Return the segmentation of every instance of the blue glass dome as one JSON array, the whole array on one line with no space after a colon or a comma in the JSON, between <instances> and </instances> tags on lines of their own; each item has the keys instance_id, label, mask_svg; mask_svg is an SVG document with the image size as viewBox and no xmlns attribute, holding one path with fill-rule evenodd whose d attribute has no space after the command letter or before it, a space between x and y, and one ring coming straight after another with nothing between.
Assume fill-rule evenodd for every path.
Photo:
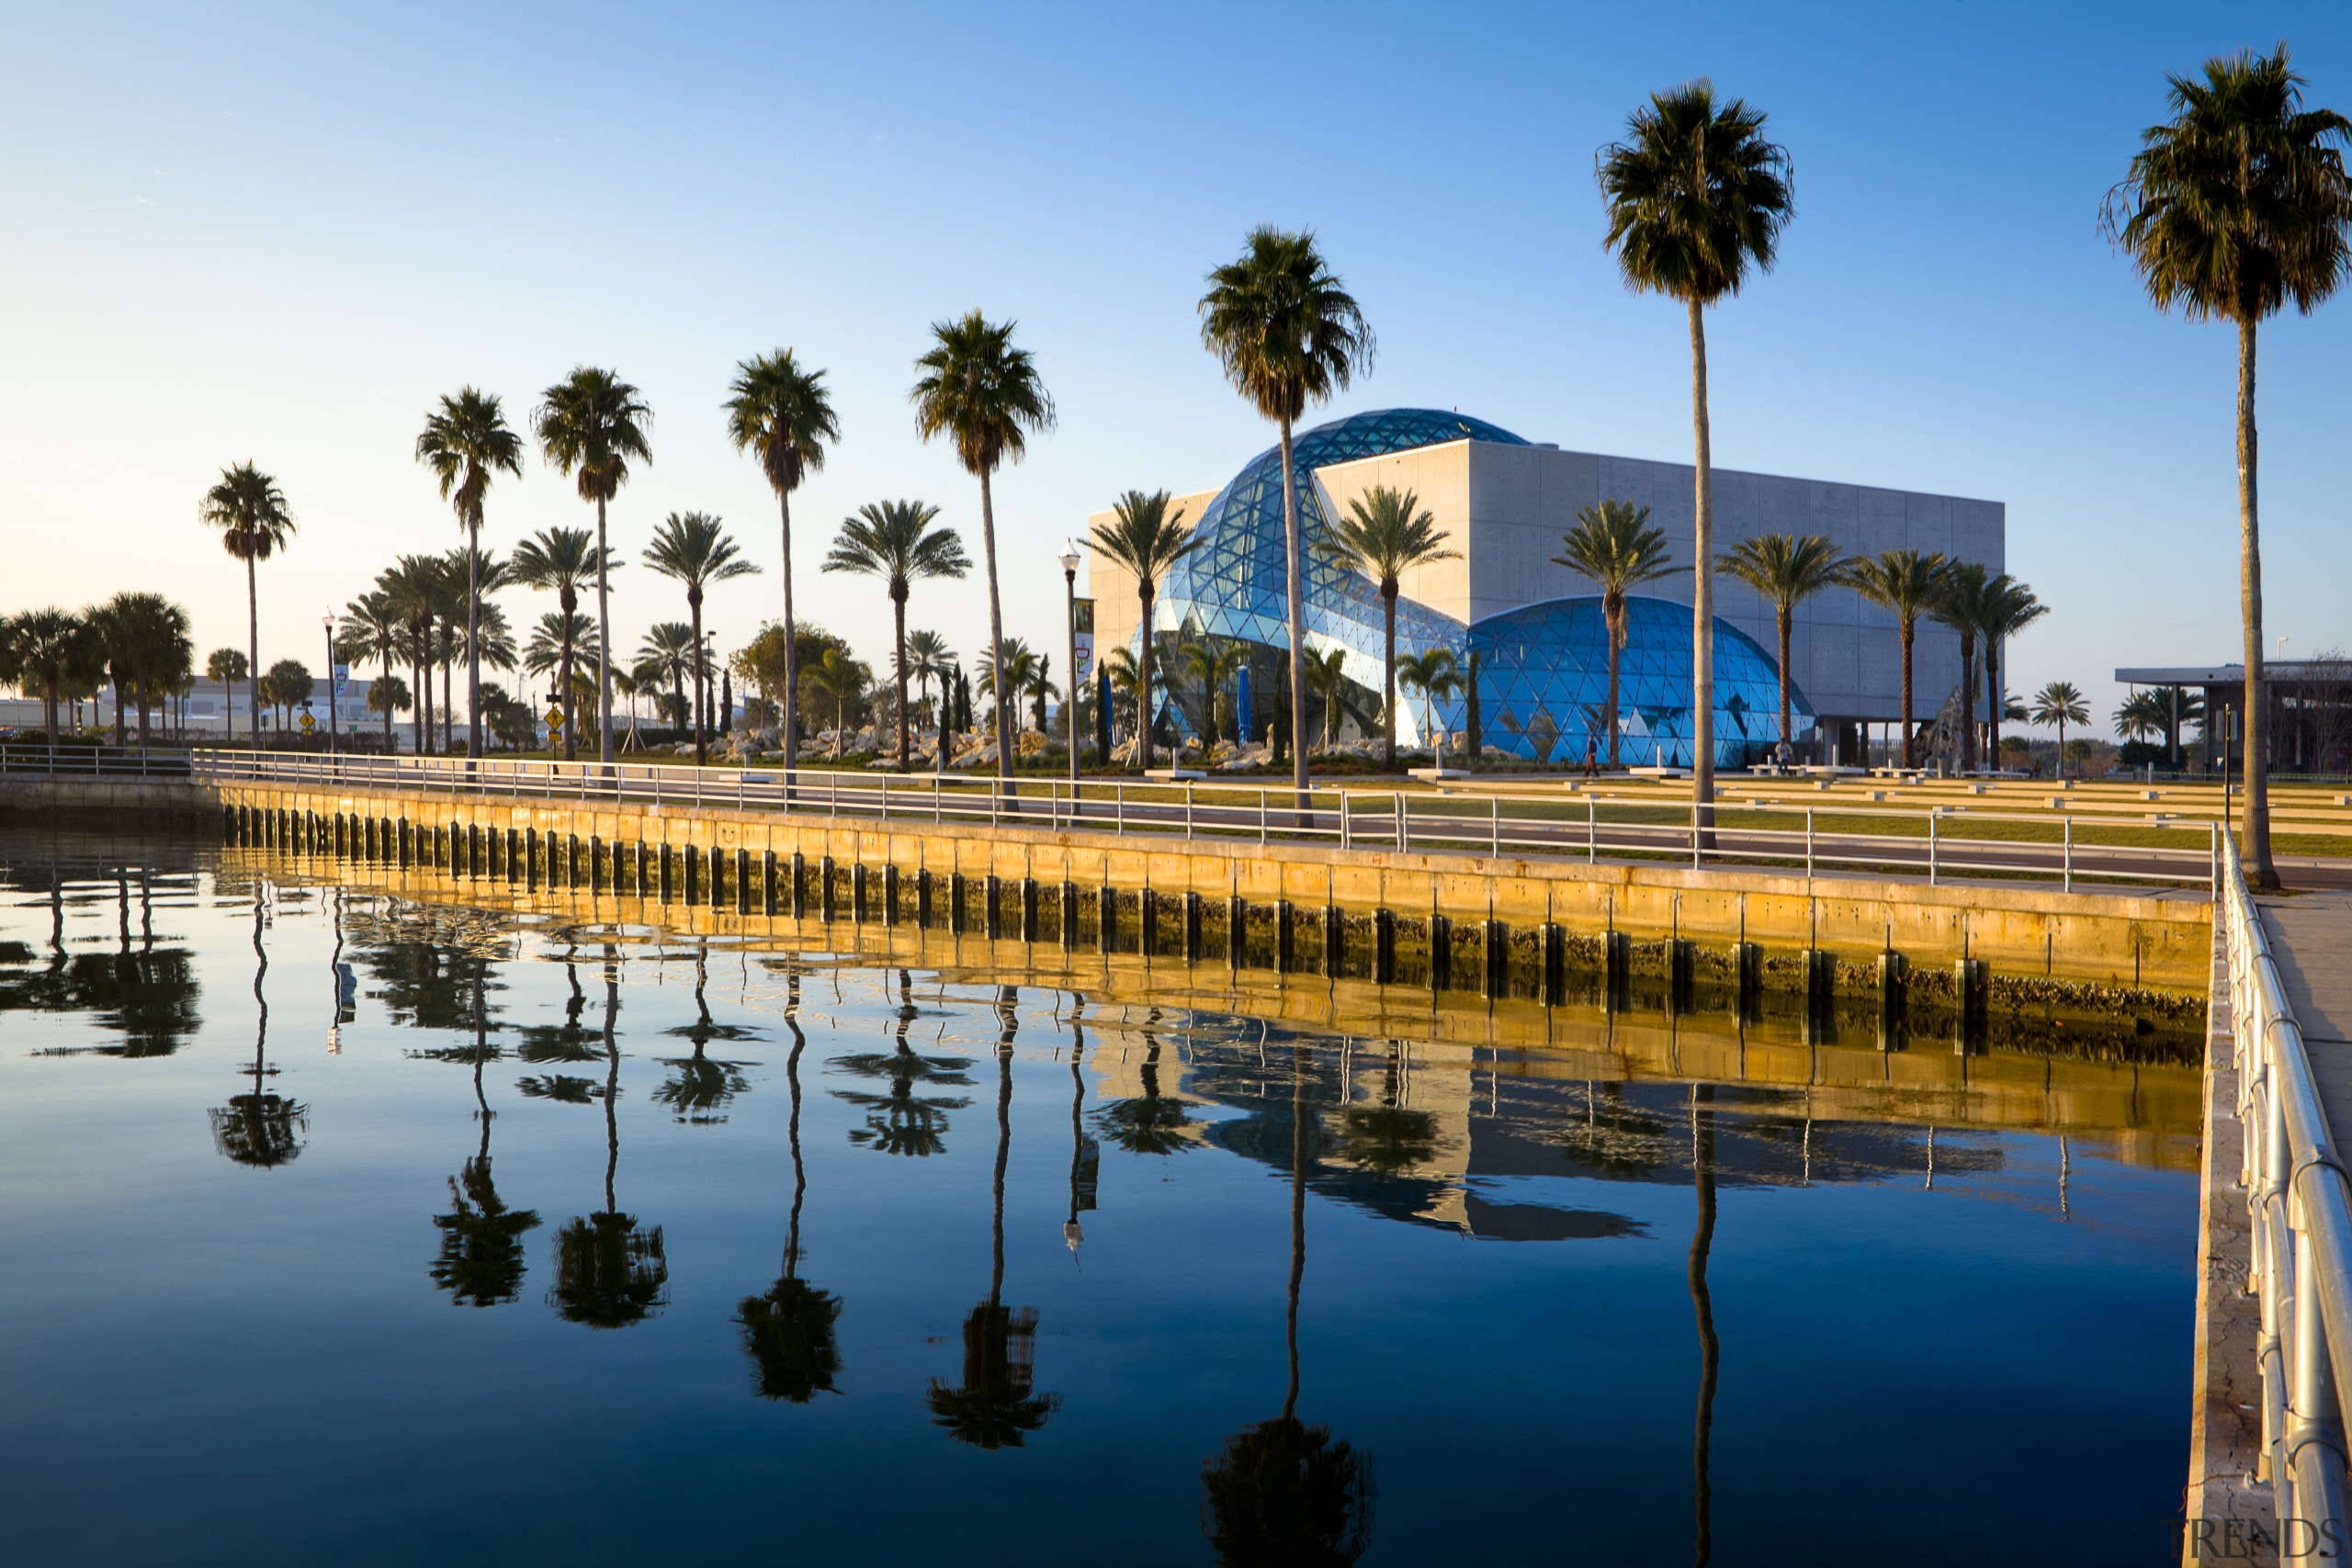
<instances>
[{"instance_id":1,"label":"blue glass dome","mask_svg":"<svg viewBox=\"0 0 2352 1568\"><path fill-rule=\"evenodd\" d=\"M1608 633L1601 598L1590 595L1542 602L1481 620L1468 629L1468 647L1478 655L1483 744L1539 762L1581 764L1589 736L1604 762L1609 752L1605 717L1608 681ZM1692 750L1692 615L1688 604L1629 594L1627 641L1620 655L1619 755L1624 764L1690 766ZM1757 759L1779 739L1778 664L1759 644L1719 617L1714 624L1714 738L1717 766L1738 767ZM1792 686L1792 739L1803 740L1813 729L1814 712L1802 692ZM1441 721L1455 731L1466 726L1466 700L1458 697L1440 705Z\"/></svg>"}]
</instances>

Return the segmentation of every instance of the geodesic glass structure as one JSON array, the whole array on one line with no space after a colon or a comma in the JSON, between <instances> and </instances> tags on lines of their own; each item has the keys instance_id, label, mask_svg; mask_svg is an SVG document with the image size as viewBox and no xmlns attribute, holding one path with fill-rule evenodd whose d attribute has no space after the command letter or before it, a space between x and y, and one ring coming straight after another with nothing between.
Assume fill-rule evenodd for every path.
<instances>
[{"instance_id":1,"label":"geodesic glass structure","mask_svg":"<svg viewBox=\"0 0 2352 1568\"><path fill-rule=\"evenodd\" d=\"M1199 734L1206 716L1200 694L1186 690L1172 656L1185 641L1238 642L1251 652L1239 707L1259 736L1275 705L1281 653L1288 645L1280 447L1261 452L1216 495L1193 530L1201 542L1165 574L1152 618L1159 667L1173 676L1158 711L1163 733ZM1483 743L1539 761L1580 762L1588 734L1606 748L1607 635L1598 596L1528 605L1471 625L1401 596L1396 611L1399 657L1438 648L1479 655ZM1526 446L1524 439L1479 419L1432 409L1396 409L1356 413L1295 435L1294 475L1304 550L1306 647L1314 655L1339 649L1351 694L1341 702L1367 730L1384 688L1385 612L1374 584L1316 547L1329 531L1312 476L1327 465L1465 440ZM1620 749L1623 761L1690 763L1691 613L1673 602L1636 597L1621 663ZM1718 765L1736 766L1778 740L1777 666L1752 639L1718 618L1715 643ZM1426 705L1399 691L1398 744L1422 747ZM1467 702L1459 696L1436 705L1436 723L1451 732L1466 728ZM1813 715L1802 694L1792 692L1797 739L1811 731ZM1323 731L1323 704L1310 694L1310 746Z\"/></svg>"}]
</instances>

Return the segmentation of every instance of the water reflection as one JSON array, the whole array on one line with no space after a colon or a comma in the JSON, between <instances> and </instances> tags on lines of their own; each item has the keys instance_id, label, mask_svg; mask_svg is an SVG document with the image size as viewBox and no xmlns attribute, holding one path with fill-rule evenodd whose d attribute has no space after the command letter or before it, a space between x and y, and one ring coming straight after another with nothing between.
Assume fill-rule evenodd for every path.
<instances>
[{"instance_id":1,"label":"water reflection","mask_svg":"<svg viewBox=\"0 0 2352 1568\"><path fill-rule=\"evenodd\" d=\"M556 1235L555 1280L548 1300L561 1318L599 1330L623 1328L655 1314L667 1302L668 1273L662 1226L640 1229L638 1217L619 1213L615 1190L620 1142L615 1109L618 1096L620 1059L616 1029L619 1009L618 954L610 944L605 948L605 999L602 1036L608 1070L603 1090L607 1152L603 1210L571 1221Z\"/></svg>"},{"instance_id":2,"label":"water reflection","mask_svg":"<svg viewBox=\"0 0 2352 1568\"><path fill-rule=\"evenodd\" d=\"M865 1126L847 1133L850 1142L890 1155L924 1157L944 1153L949 1111L966 1108L972 1102L966 1097L914 1094L916 1086L968 1087L974 1081L964 1073L972 1064L968 1058L946 1055L924 1056L912 1050L908 1032L920 1014L912 1000L910 973L898 970L900 999L895 1021L895 1048L891 1053L857 1053L831 1059L830 1069L872 1079L888 1079L888 1093L836 1089L833 1097L866 1111Z\"/></svg>"},{"instance_id":3,"label":"water reflection","mask_svg":"<svg viewBox=\"0 0 2352 1568\"><path fill-rule=\"evenodd\" d=\"M958 1440L983 1450L1019 1448L1061 1406L1060 1394L1035 1393L1035 1340L1040 1314L1034 1308L1009 1308L1002 1301L1005 1268L1004 1221L1006 1173L1010 1153L1013 1048L1018 1028L1018 987L1000 987L998 1008L1002 1031L997 1051L999 1072L997 1115L999 1134L992 1188L992 1267L989 1293L967 1317L962 1331L964 1356L961 1385L951 1388L933 1377L925 1398L933 1421Z\"/></svg>"},{"instance_id":4,"label":"water reflection","mask_svg":"<svg viewBox=\"0 0 2352 1568\"><path fill-rule=\"evenodd\" d=\"M96 1044L51 1047L55 1055L87 1054L134 1058L169 1055L180 1048L198 1026L200 992L191 954L183 948L157 948L153 925L153 874L145 867L132 869L118 863L109 870L118 918L116 953L71 954L64 935L67 899L65 868L52 864L44 873L0 876L0 886L42 895L49 911L49 959L37 969L33 945L20 940L0 942L0 1010L83 1015L120 1040ZM135 874L139 934L132 938L131 894Z\"/></svg>"},{"instance_id":5,"label":"water reflection","mask_svg":"<svg viewBox=\"0 0 2352 1568\"><path fill-rule=\"evenodd\" d=\"M714 1021L707 998L708 944L699 943L695 953L695 1021L665 1031L667 1036L687 1039L693 1045L693 1055L685 1058L660 1058L662 1065L673 1069L673 1076L654 1091L654 1100L670 1108L679 1122L707 1126L724 1122L726 1107L750 1086L742 1069L756 1063L712 1059L706 1055L710 1042L760 1039L760 1031Z\"/></svg>"},{"instance_id":6,"label":"water reflection","mask_svg":"<svg viewBox=\"0 0 2352 1568\"><path fill-rule=\"evenodd\" d=\"M1691 1087L1692 1165L1696 1200L1696 1221L1687 1272L1700 1338L1701 1371L1693 1444L1695 1562L1703 1568L1712 1557L1712 1493L1710 1471L1710 1445L1721 1347L1714 1325L1706 1273L1716 1219L1713 1085L1695 1085Z\"/></svg>"},{"instance_id":7,"label":"water reflection","mask_svg":"<svg viewBox=\"0 0 2352 1568\"><path fill-rule=\"evenodd\" d=\"M744 1350L752 1362L752 1390L758 1398L806 1404L820 1392L839 1393L834 1381L842 1367L836 1337L842 1301L797 1278L803 1256L799 1234L807 1181L800 1135L801 1088L798 1068L807 1040L798 1021L800 976L792 973L788 977L785 1021L794 1042L786 1066L790 1101L787 1138L795 1178L782 1275L764 1294L742 1299L736 1314Z\"/></svg>"},{"instance_id":8,"label":"water reflection","mask_svg":"<svg viewBox=\"0 0 2352 1568\"><path fill-rule=\"evenodd\" d=\"M252 1092L232 1096L227 1107L214 1108L209 1113L217 1151L238 1164L271 1168L290 1162L301 1152L308 1126L308 1107L270 1091L266 1080L279 1070L266 1065L266 1047L269 1012L265 986L269 961L264 939L266 908L261 890L256 886L253 900L252 945L255 959L253 992L257 1010L254 1063L243 1073L254 1079Z\"/></svg>"},{"instance_id":9,"label":"water reflection","mask_svg":"<svg viewBox=\"0 0 2352 1568\"><path fill-rule=\"evenodd\" d=\"M1162 1015L1159 1009L1150 1009L1142 1033L1146 1055L1137 1073L1140 1093L1112 1100L1096 1111L1096 1128L1115 1146L1129 1153L1165 1156L1203 1146L1184 1100L1163 1093L1160 1069L1165 1042L1158 1027Z\"/></svg>"},{"instance_id":10,"label":"water reflection","mask_svg":"<svg viewBox=\"0 0 2352 1568\"><path fill-rule=\"evenodd\" d=\"M484 1002L484 961L478 956L474 963L473 993L474 1031L473 1086L481 1134L478 1151L448 1182L453 1212L434 1218L442 1234L440 1251L429 1272L434 1283L451 1293L453 1304L484 1307L518 1301L526 1267L523 1235L541 1223L536 1211L511 1211L500 1198L492 1174L491 1133L494 1114L484 1094L483 1067L489 1054L487 1014Z\"/></svg>"}]
</instances>

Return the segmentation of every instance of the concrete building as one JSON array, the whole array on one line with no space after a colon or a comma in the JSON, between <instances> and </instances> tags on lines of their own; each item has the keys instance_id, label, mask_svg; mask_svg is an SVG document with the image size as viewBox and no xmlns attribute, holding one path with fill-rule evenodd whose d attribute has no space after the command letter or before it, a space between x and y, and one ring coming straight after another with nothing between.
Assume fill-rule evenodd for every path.
<instances>
[{"instance_id":1,"label":"concrete building","mask_svg":"<svg viewBox=\"0 0 2352 1568\"><path fill-rule=\"evenodd\" d=\"M1302 524L1308 545L1308 648L1344 648L1348 678L1374 692L1381 686L1381 614L1371 587L1312 549L1329 519L1378 485L1413 491L1462 557L1419 569L1403 580L1398 619L1399 652L1563 635L1566 616L1501 618L1537 605L1597 597L1594 583L1552 560L1580 508L1614 497L1647 506L1686 568L1691 552L1694 472L1690 465L1574 451L1528 441L1481 420L1439 410L1389 410L1353 415L1301 434L1295 440ZM2005 570L2005 508L2000 502L1719 468L1713 474L1717 550L1768 533L1822 534L1850 555L1909 547ZM1279 451L1268 450L1222 489L1182 497L1182 516L1209 536L1163 583L1154 629L1172 636L1228 636L1275 649L1283 638ZM1791 660L1792 682L1844 755L1855 754L1858 726L1900 719L1900 644L1894 616L1842 587L1815 596L1797 611ZM1774 612L1752 589L1717 573L1718 684L1749 678L1743 639L1776 665ZM1521 694L1480 688L1487 714L1545 706L1564 756L1580 755L1590 682L1563 681L1556 649L1549 671ZM1915 646L1914 720L1932 718L1961 681L1958 637L1942 626L1922 623ZM1090 565L1099 648L1134 647L1139 615L1133 577L1098 556ZM1657 721L1629 717L1636 750L1647 748L1643 731L1671 739L1674 647L1627 650L1629 674L1644 650L1657 689L1645 703ZM1679 660L1684 692L1679 734L1688 736L1689 572L1645 587L1643 594L1685 606ZM1753 692L1739 709L1718 708L1717 737L1755 732ZM1399 738L1418 735L1415 706L1404 704ZM1509 663L1510 646L1497 646L1485 669ZM1260 679L1258 712L1266 712L1271 687Z\"/></svg>"}]
</instances>

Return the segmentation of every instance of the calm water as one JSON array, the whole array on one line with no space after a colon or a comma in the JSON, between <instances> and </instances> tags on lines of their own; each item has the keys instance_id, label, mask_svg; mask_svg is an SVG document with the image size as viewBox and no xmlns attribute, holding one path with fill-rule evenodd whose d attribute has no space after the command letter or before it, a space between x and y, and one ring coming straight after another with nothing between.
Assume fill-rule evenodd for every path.
<instances>
[{"instance_id":1,"label":"calm water","mask_svg":"<svg viewBox=\"0 0 2352 1568\"><path fill-rule=\"evenodd\" d=\"M2186 1464L2196 1189L2177 1111L2188 1068L2106 1064L2030 1115L1923 1056L1878 1089L1587 1079L1594 1058L1286 1030L1249 1017L974 974L843 963L796 942L744 944L434 904L301 881L299 868L182 845L0 835L1 1489L10 1563L1325 1562L1956 1562L2052 1550L2077 1563L2148 1562L2165 1550Z\"/></svg>"}]
</instances>

